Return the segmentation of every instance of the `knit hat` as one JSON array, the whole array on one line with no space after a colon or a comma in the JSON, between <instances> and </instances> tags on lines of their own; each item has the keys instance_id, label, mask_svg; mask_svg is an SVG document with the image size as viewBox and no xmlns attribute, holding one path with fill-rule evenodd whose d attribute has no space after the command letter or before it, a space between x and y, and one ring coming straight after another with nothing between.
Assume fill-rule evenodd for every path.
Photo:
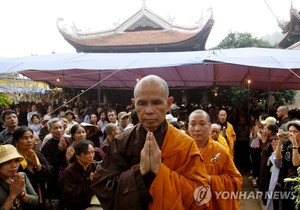
<instances>
[{"instance_id":1,"label":"knit hat","mask_svg":"<svg viewBox=\"0 0 300 210\"><path fill-rule=\"evenodd\" d=\"M24 159L19 153L18 153L16 148L12 145L8 144L6 145L0 145L0 164L4 163L11 160L18 158L20 162L21 161Z\"/></svg>"}]
</instances>

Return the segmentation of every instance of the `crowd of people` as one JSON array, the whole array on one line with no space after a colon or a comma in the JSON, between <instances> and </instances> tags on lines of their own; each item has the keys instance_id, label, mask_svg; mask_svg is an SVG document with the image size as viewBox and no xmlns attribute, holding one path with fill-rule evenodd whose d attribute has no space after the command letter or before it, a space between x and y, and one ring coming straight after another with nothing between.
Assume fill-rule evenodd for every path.
<instances>
[{"instance_id":1,"label":"crowd of people","mask_svg":"<svg viewBox=\"0 0 300 210\"><path fill-rule=\"evenodd\" d=\"M101 104L77 102L71 105L65 105L59 109L53 104L34 104L24 103L9 107L4 107L2 113L2 130L0 134L0 206L4 209L33 209L82 210L91 206L91 197L96 196L104 209L239 209L240 197L223 198L219 196L222 192L234 193L241 192L243 178L240 172L251 169L251 179L255 188L257 185L262 193L261 198L268 209L295 209L292 196L284 199L273 196L275 192L292 192L294 183L285 183L283 178L297 176L297 168L300 164L299 152L300 140L300 121L292 116L286 106L278 106L276 116L269 116L264 113L251 113L250 118L242 111L228 107L185 105L177 106L169 92L167 83L160 77L149 75L140 80L135 87L131 105L124 107Z\"/></svg>"}]
</instances>

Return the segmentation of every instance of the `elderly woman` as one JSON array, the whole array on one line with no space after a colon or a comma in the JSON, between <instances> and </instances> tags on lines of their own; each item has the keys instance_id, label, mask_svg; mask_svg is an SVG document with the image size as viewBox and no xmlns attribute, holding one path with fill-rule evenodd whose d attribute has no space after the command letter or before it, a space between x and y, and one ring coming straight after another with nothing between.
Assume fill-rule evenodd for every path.
<instances>
[{"instance_id":1,"label":"elderly woman","mask_svg":"<svg viewBox=\"0 0 300 210\"><path fill-rule=\"evenodd\" d=\"M292 192L294 184L290 182L286 183L283 182L284 178L289 178L297 176L297 167L300 166L300 152L299 148L300 144L300 120L295 120L287 123L286 126L287 133L285 133L280 129L278 133L278 144L275 153L277 160L281 160L281 165L278 178L278 185L280 188L280 190L287 193ZM295 202L296 201L292 200L292 195L287 199L279 199L279 209L288 209L290 210L295 209Z\"/></svg>"},{"instance_id":2,"label":"elderly woman","mask_svg":"<svg viewBox=\"0 0 300 210\"><path fill-rule=\"evenodd\" d=\"M19 154L14 146L10 145L1 145L0 148L0 205L0 209L6 209L4 210L15 209L21 210L24 209L33 209L38 203L38 196L34 190L26 174L21 172L17 173L20 163L24 158Z\"/></svg>"},{"instance_id":3,"label":"elderly woman","mask_svg":"<svg viewBox=\"0 0 300 210\"><path fill-rule=\"evenodd\" d=\"M35 209L44 209L44 201L45 193L46 189L45 188L47 181L52 174L52 167L45 158L40 151L33 149L35 141L34 136L34 132L30 128L24 127L19 127L13 134L13 140L18 152L24 159L20 162L19 171L24 172L28 177L34 189L38 194L40 199L39 200L39 206Z\"/></svg>"},{"instance_id":4,"label":"elderly woman","mask_svg":"<svg viewBox=\"0 0 300 210\"><path fill-rule=\"evenodd\" d=\"M64 170L62 175L61 182L62 196L67 210L83 210L89 207L93 193L90 187L91 181L93 180L94 174L96 168L94 164L92 164L95 154L93 144L91 141L83 140L75 144L74 149L75 151L76 161L70 165Z\"/></svg>"}]
</instances>

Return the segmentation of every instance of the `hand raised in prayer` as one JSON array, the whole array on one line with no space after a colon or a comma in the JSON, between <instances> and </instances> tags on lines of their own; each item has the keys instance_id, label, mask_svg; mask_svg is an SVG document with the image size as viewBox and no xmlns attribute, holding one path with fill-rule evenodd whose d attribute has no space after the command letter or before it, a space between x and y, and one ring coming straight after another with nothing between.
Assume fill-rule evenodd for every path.
<instances>
[{"instance_id":1,"label":"hand raised in prayer","mask_svg":"<svg viewBox=\"0 0 300 210\"><path fill-rule=\"evenodd\" d=\"M158 146L157 142L153 134L153 133L148 131L147 135L149 139L150 143L150 170L156 175L158 173L161 163L161 151Z\"/></svg>"},{"instance_id":2,"label":"hand raised in prayer","mask_svg":"<svg viewBox=\"0 0 300 210\"><path fill-rule=\"evenodd\" d=\"M140 165L140 169L141 175L143 175L147 174L150 170L150 144L149 135L147 134L144 146L142 150L141 151Z\"/></svg>"},{"instance_id":3,"label":"hand raised in prayer","mask_svg":"<svg viewBox=\"0 0 300 210\"><path fill-rule=\"evenodd\" d=\"M72 157L74 156L75 152L74 148L75 147L71 146L67 148L66 155L66 160L69 162Z\"/></svg>"},{"instance_id":4,"label":"hand raised in prayer","mask_svg":"<svg viewBox=\"0 0 300 210\"><path fill-rule=\"evenodd\" d=\"M29 149L27 154L26 159L28 164L34 166L37 164L37 159L35 151L33 149Z\"/></svg>"},{"instance_id":5,"label":"hand raised in prayer","mask_svg":"<svg viewBox=\"0 0 300 210\"><path fill-rule=\"evenodd\" d=\"M65 139L63 138L65 137L61 137L60 140L59 144L58 145L58 149L61 151L65 151L67 148L67 144Z\"/></svg>"},{"instance_id":6,"label":"hand raised in prayer","mask_svg":"<svg viewBox=\"0 0 300 210\"><path fill-rule=\"evenodd\" d=\"M11 181L10 186L9 192L15 197L16 197L22 193L23 191L23 190L25 183L24 179L21 173L17 173Z\"/></svg>"}]
</instances>

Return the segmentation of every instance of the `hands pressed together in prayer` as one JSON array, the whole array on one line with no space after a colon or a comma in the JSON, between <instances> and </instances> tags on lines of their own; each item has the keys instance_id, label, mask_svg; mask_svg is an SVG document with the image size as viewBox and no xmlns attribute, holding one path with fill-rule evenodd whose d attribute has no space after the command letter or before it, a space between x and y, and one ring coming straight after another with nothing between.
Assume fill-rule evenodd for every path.
<instances>
[{"instance_id":1,"label":"hands pressed together in prayer","mask_svg":"<svg viewBox=\"0 0 300 210\"><path fill-rule=\"evenodd\" d=\"M66 140L65 141L64 137L61 137L60 141L58 145L58 149L61 151L63 151L67 150L67 146L68 148Z\"/></svg>"},{"instance_id":2,"label":"hands pressed together in prayer","mask_svg":"<svg viewBox=\"0 0 300 210\"><path fill-rule=\"evenodd\" d=\"M15 198L20 195L22 194L24 188L25 182L23 177L22 174L19 173L18 172L10 182L10 187L9 191L11 195Z\"/></svg>"},{"instance_id":3,"label":"hands pressed together in prayer","mask_svg":"<svg viewBox=\"0 0 300 210\"><path fill-rule=\"evenodd\" d=\"M30 149L27 154L26 159L28 164L27 168L31 171L34 169L32 168L36 168L37 171L40 171L42 167L38 160L38 158L34 150L32 149Z\"/></svg>"},{"instance_id":4,"label":"hands pressed together in prayer","mask_svg":"<svg viewBox=\"0 0 300 210\"><path fill-rule=\"evenodd\" d=\"M71 146L67 148L66 155L66 160L69 162L74 155L75 153L74 147L72 146Z\"/></svg>"},{"instance_id":5,"label":"hands pressed together in prayer","mask_svg":"<svg viewBox=\"0 0 300 210\"><path fill-rule=\"evenodd\" d=\"M156 175L158 173L161 163L161 151L158 146L155 138L152 132L148 131L147 135L146 136L146 140L143 148L141 152L140 167L141 174L144 175L151 171L153 173Z\"/></svg>"}]
</instances>

